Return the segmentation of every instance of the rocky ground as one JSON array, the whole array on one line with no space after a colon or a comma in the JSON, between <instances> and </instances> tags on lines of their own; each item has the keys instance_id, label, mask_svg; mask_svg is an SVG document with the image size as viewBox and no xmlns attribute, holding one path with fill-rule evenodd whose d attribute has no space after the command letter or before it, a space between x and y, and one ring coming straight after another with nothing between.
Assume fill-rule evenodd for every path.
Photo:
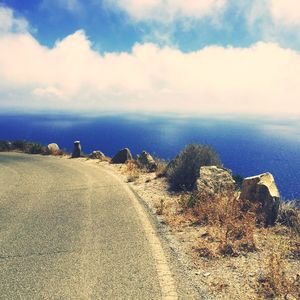
<instances>
[{"instance_id":1,"label":"rocky ground","mask_svg":"<svg viewBox=\"0 0 300 300\"><path fill-rule=\"evenodd\" d=\"M219 229L212 226L202 226L195 224L193 216L182 212L182 207L186 201L187 195L168 192L168 187L165 178L157 178L155 173L145 173L137 170L127 165L112 165L105 162L101 163L121 174L123 178L147 205L151 212L166 229L168 242L179 254L179 259L183 260L192 279L199 288L206 291L214 299L300 299L300 239L287 228L279 225L271 228L254 229L253 237L256 250L230 255L218 255L212 251L217 239ZM209 249L208 253L203 253L203 249Z\"/></svg>"}]
</instances>

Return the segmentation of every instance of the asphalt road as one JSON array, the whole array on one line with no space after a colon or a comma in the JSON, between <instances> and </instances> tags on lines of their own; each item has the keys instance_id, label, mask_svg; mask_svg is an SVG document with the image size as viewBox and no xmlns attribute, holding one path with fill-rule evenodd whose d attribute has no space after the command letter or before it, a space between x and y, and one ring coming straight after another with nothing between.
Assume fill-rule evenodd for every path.
<instances>
[{"instance_id":1,"label":"asphalt road","mask_svg":"<svg viewBox=\"0 0 300 300\"><path fill-rule=\"evenodd\" d=\"M0 153L0 299L162 299L176 299L177 295L174 291L174 282L170 282L168 266L157 266L157 262L163 261L160 245L155 245L156 238L149 224L145 227L134 203L128 192L116 178L98 168L69 159L8 153ZM162 290L164 284L171 292L168 298ZM152 242L147 235L147 229L153 235ZM167 275L164 281L164 271Z\"/></svg>"}]
</instances>

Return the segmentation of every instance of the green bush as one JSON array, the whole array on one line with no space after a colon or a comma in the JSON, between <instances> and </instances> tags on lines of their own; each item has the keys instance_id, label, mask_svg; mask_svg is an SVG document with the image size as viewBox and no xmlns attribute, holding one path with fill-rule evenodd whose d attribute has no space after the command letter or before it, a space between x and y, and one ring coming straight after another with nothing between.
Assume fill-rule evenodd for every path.
<instances>
[{"instance_id":1,"label":"green bush","mask_svg":"<svg viewBox=\"0 0 300 300\"><path fill-rule=\"evenodd\" d=\"M209 146L196 144L190 144L182 151L177 155L175 159L171 161L167 168L166 176L171 189L176 191L185 190L189 191L193 189L199 174L200 167L205 166L209 166L213 165L217 166L221 166L221 162L219 156L215 150Z\"/></svg>"},{"instance_id":2,"label":"green bush","mask_svg":"<svg viewBox=\"0 0 300 300\"><path fill-rule=\"evenodd\" d=\"M40 143L24 141L25 140L18 140L13 142L12 143L12 149L15 150L16 150L30 154L38 154L45 153L45 147L43 147Z\"/></svg>"},{"instance_id":3,"label":"green bush","mask_svg":"<svg viewBox=\"0 0 300 300\"><path fill-rule=\"evenodd\" d=\"M33 142L30 142L25 144L24 152L30 154L39 154L47 152L45 150L45 146L44 148L41 144Z\"/></svg>"},{"instance_id":4,"label":"green bush","mask_svg":"<svg viewBox=\"0 0 300 300\"><path fill-rule=\"evenodd\" d=\"M12 144L12 149L14 150L18 150L23 152L25 151L25 147L27 142L23 140L15 140L17 141L13 141Z\"/></svg>"},{"instance_id":5,"label":"green bush","mask_svg":"<svg viewBox=\"0 0 300 300\"><path fill-rule=\"evenodd\" d=\"M244 179L245 178L238 174L235 175L233 175L233 179L234 179L236 185L236 189L239 190L241 189Z\"/></svg>"}]
</instances>

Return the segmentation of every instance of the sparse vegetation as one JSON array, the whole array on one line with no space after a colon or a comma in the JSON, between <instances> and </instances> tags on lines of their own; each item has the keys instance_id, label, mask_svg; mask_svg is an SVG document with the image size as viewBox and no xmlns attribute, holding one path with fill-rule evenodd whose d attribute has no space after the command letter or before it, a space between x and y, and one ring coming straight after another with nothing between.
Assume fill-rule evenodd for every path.
<instances>
[{"instance_id":1,"label":"sparse vegetation","mask_svg":"<svg viewBox=\"0 0 300 300\"><path fill-rule=\"evenodd\" d=\"M183 252L188 254L192 261L191 268L198 275L202 285L211 293L213 298L224 299L299 299L299 286L300 276L299 269L300 247L299 235L296 234L294 217L298 211L296 203L283 203L276 227L261 228L257 225L255 212L258 208L251 202L239 199L239 189L218 196L214 195L210 197L206 194L196 191L185 191L175 192L168 190L168 178L147 173L138 168L139 179L133 186L136 190L158 216L161 223L166 224L172 233L180 243ZM132 172L132 165L128 168Z\"/></svg>"},{"instance_id":2,"label":"sparse vegetation","mask_svg":"<svg viewBox=\"0 0 300 300\"><path fill-rule=\"evenodd\" d=\"M174 160L169 163L166 174L171 189L177 191L183 190L190 191L194 188L195 183L199 175L199 170L201 166L209 166L211 165L220 166L221 162L219 157L215 150L208 146L195 144L190 144L181 152L177 156Z\"/></svg>"},{"instance_id":3,"label":"sparse vegetation","mask_svg":"<svg viewBox=\"0 0 300 300\"><path fill-rule=\"evenodd\" d=\"M18 140L16 141L11 142L7 141L0 141L0 151L18 151L30 154L39 154L46 153L46 148L39 143L26 141L22 140Z\"/></svg>"}]
</instances>

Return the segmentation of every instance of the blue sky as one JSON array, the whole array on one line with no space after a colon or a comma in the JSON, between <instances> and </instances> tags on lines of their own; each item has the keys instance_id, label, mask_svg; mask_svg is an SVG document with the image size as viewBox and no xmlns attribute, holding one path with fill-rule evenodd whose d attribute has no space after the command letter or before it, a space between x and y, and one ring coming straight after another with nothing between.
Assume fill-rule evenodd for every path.
<instances>
[{"instance_id":1,"label":"blue sky","mask_svg":"<svg viewBox=\"0 0 300 300\"><path fill-rule=\"evenodd\" d=\"M110 111L120 110L161 112L174 111L208 113L299 114L300 84L299 72L300 68L300 5L297 0L120 0L0 0L0 107L4 110L71 110Z\"/></svg>"},{"instance_id":2,"label":"blue sky","mask_svg":"<svg viewBox=\"0 0 300 300\"><path fill-rule=\"evenodd\" d=\"M102 52L119 51L130 51L134 43L153 42L162 45L173 45L184 51L195 51L208 45L237 46L246 47L258 41L276 41L284 47L291 47L300 51L300 39L294 37L298 35L295 26L281 26L279 30L267 9L263 13L262 17L257 14L257 20L249 26L249 15L254 1L245 0L241 1L229 1L215 16L205 15L201 18L185 16L177 18L171 21L167 21L152 19L135 19L127 10L109 3L115 1L91 0L28 0L24 1L16 0L2 0L2 5L12 8L17 16L21 16L27 19L30 24L31 33L44 45L51 47L58 39L62 39L80 29L84 29L87 35L93 43L95 49Z\"/></svg>"}]
</instances>

